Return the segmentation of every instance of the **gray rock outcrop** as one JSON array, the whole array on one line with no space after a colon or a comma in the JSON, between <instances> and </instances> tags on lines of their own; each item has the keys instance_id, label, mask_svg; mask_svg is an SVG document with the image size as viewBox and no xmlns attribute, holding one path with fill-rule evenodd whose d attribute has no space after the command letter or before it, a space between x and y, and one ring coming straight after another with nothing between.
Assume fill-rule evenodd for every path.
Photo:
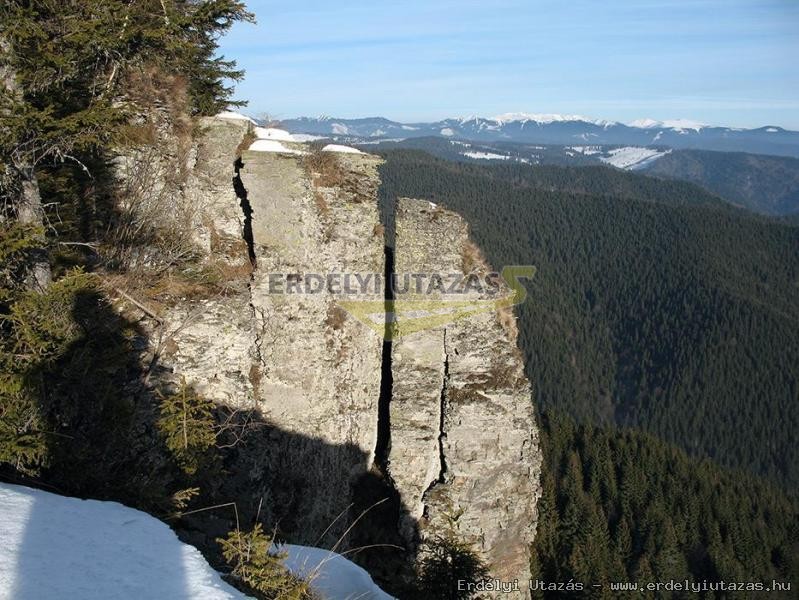
<instances>
[{"instance_id":1,"label":"gray rock outcrop","mask_svg":"<svg viewBox=\"0 0 799 600\"><path fill-rule=\"evenodd\" d=\"M399 311L388 364L391 368L390 443L377 458L383 355L383 291L373 280L385 272L384 236L378 213L379 158L365 154L315 153L306 145L285 142L286 153L241 150L251 142L251 124L244 119L203 119L201 135L177 159L183 174L177 187L170 187L200 255L198 278L212 282L213 293L189 294L166 307L153 350L165 378L184 378L205 396L229 407L257 411L262 419L259 441L235 474L250 503L263 501L260 518L275 525L294 543L332 547L353 521L346 508L358 500L355 482L370 473L384 485L392 484L399 498L400 529L413 552L445 532L473 545L489 565L493 576L525 586L529 577L529 546L535 530L541 460L530 389L515 341L513 316L493 310L464 311L457 320L440 315L416 332L414 319ZM488 270L471 241L463 218L423 201L401 200L396 217L396 272L401 273L484 273ZM370 293L347 294L347 284L325 278L336 273L373 279ZM485 303L495 299L481 291L452 298L432 295L427 298ZM351 298L371 308L359 314L344 309ZM368 312L377 322L364 323Z\"/></svg>"},{"instance_id":2,"label":"gray rock outcrop","mask_svg":"<svg viewBox=\"0 0 799 600\"><path fill-rule=\"evenodd\" d=\"M316 168L303 145L290 144L292 153L240 151L240 161L233 161L250 127L244 120L207 119L199 144L198 155L189 183L191 195L203 204L194 229L196 241L209 258L239 277L238 284L213 297L184 301L169 309L170 346L163 360L207 397L233 408L256 409L269 429L263 455L248 467L253 490L261 490L264 499L262 515L298 543L333 545L350 522L339 515L352 503L351 483L370 469L376 442L382 344L380 335L347 315L336 303L343 297L325 283L315 293L286 289L291 278L336 273L362 274L364 278L384 271L384 252L376 201L378 158L360 154L328 156Z\"/></svg>"},{"instance_id":3,"label":"gray rock outcrop","mask_svg":"<svg viewBox=\"0 0 799 600\"><path fill-rule=\"evenodd\" d=\"M491 310L468 312L447 324L403 335L403 331L420 317L412 311L403 314L403 301L397 296L397 327L400 337L394 341L392 357L394 386L391 403L391 435L390 474L409 511L405 519L417 523L422 543L446 534L475 545L489 565L492 575L504 581L518 580L522 591L529 581L529 546L534 537L541 461L529 382L524 375L523 362L506 316ZM399 199L396 218L395 267L398 278L406 273L485 274L488 270L469 241L467 225L460 216L421 200ZM491 302L485 290L449 296L445 293L426 294L426 300L456 301Z\"/></svg>"}]
</instances>

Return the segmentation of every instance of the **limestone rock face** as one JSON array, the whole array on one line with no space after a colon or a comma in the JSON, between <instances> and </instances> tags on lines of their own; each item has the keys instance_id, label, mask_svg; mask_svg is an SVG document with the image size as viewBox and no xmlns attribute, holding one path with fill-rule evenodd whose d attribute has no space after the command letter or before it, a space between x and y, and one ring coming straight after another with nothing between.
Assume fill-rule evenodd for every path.
<instances>
[{"instance_id":1,"label":"limestone rock face","mask_svg":"<svg viewBox=\"0 0 799 600\"><path fill-rule=\"evenodd\" d=\"M371 278L384 273L384 245L377 207L377 157L361 154L322 156L315 167L308 147L291 144L293 153L240 151L250 126L246 120L204 119L186 191L201 207L194 225L195 241L206 255L205 262L240 276L216 296L177 303L166 315L169 346L161 360L207 397L233 408L256 409L265 425L254 435L262 437L249 445L261 448L261 455L248 458L249 493L260 493L264 501L261 514L294 542L332 546L351 521L350 515L338 518L352 502L352 482L371 468L376 441L382 350L381 335L349 316L337 303L346 296L343 283L328 285L329 274L347 274ZM288 288L292 281L304 287Z\"/></svg>"},{"instance_id":2,"label":"limestone rock face","mask_svg":"<svg viewBox=\"0 0 799 600\"><path fill-rule=\"evenodd\" d=\"M377 436L377 416L381 374L382 340L379 335L347 314L337 303L345 296L346 282L329 278L337 274L375 278L384 271L383 237L375 233L379 221L376 197L378 159L367 155L340 155L335 158L337 172L341 179L328 187L302 164L303 158L270 153L244 152L241 177L253 214L252 227L256 267L251 285L251 307L257 334L254 349L254 367L258 369L256 394L259 408L293 443L285 450L295 466L286 470L291 476L309 482L308 496L297 508L305 524L297 542L313 544L351 500L350 484L371 467ZM333 535L349 524L345 518L330 530ZM340 452L320 453L317 449L320 444ZM296 274L297 291L291 291L288 281ZM365 294L358 298L380 300L382 296ZM307 437L315 443L298 443Z\"/></svg>"},{"instance_id":3,"label":"limestone rock face","mask_svg":"<svg viewBox=\"0 0 799 600\"><path fill-rule=\"evenodd\" d=\"M242 238L243 214L233 185L237 148L249 131L249 121L210 118L200 120L200 132L187 159L188 176L180 194L184 203L192 206L189 225L193 241L200 250L207 264L212 264L211 274L218 272L234 274L226 290L211 297L177 303L167 313L168 344L165 362L207 397L231 406L244 406L254 402L253 386L248 377L252 364L253 344L256 328L253 322L248 289L251 269L246 244Z\"/></svg>"},{"instance_id":4,"label":"limestone rock face","mask_svg":"<svg viewBox=\"0 0 799 600\"><path fill-rule=\"evenodd\" d=\"M394 386L391 403L391 433L390 474L408 510L407 520L417 521L421 543L447 531L476 546L490 566L492 575L508 582L517 579L523 591L529 580L529 545L534 536L541 460L529 382L524 375L522 358L515 344L514 331L494 310L468 313L446 324L405 334L417 315L402 312L403 301L397 297L397 328L401 337L394 339L392 357ZM439 273L457 278L467 272L487 271L487 266L475 263L464 220L425 201L400 199L396 219L395 266L398 279L405 273ZM435 292L426 299L485 302L486 290L473 290L454 296Z\"/></svg>"},{"instance_id":5,"label":"limestone rock face","mask_svg":"<svg viewBox=\"0 0 799 600\"><path fill-rule=\"evenodd\" d=\"M201 121L201 133L184 152L174 154L182 174L177 184L157 189L159 195L172 194L199 254L198 278L212 278L214 293L182 298L162 310L163 324L154 335L153 362L168 381L183 378L205 396L225 406L258 411L260 427L228 468L239 500L258 508L261 519L294 543L333 547L357 515L346 514L351 502L359 506L358 488L371 476L372 490L395 486L399 527L412 553L442 532L452 532L478 549L497 578L528 584L528 547L534 534L541 460L530 392L512 327L493 310L466 311L454 320L438 314L431 325L416 330L412 313L396 312L396 330L402 335L383 347L384 294L385 241L377 207L379 158L365 154L318 155L305 145L286 143L287 152L241 151L252 131L248 120L214 118ZM465 272L487 270L469 240L468 227L461 217L423 201L401 200L396 217L395 263L397 273L443 273L460 280ZM370 306L375 321L369 326L342 308L351 298ZM393 384L388 411L380 411L381 384L390 365ZM483 290L451 298L444 292L426 299L493 302ZM378 440L379 420L388 412L388 440ZM358 283L335 278L335 274L360 278ZM396 531L394 515L388 526Z\"/></svg>"}]
</instances>

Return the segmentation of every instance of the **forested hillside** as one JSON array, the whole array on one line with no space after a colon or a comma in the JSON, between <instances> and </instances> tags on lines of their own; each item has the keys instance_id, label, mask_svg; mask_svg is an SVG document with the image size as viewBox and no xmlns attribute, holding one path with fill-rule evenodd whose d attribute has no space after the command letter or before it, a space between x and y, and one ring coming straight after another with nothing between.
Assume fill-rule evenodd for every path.
<instances>
[{"instance_id":1,"label":"forested hillside","mask_svg":"<svg viewBox=\"0 0 799 600\"><path fill-rule=\"evenodd\" d=\"M569 419L546 415L542 419L545 463L538 529L533 560L538 579L550 583L572 581L603 585L572 597L619 598L620 592L610 590L610 582L634 582L640 585L650 582L689 581L700 584L704 581L771 586L773 582L795 582L799 573L799 503L795 497L761 480L724 470L709 460L692 459L679 450L644 433L576 425ZM760 597L744 586L739 594L706 592L705 598ZM563 597L556 594L535 593L533 597ZM673 593L654 597L685 597L689 594Z\"/></svg>"},{"instance_id":2,"label":"forested hillside","mask_svg":"<svg viewBox=\"0 0 799 600\"><path fill-rule=\"evenodd\" d=\"M694 182L734 203L759 213L773 215L785 215L799 212L799 159L795 158L752 154L695 150L677 150L663 156L644 168L644 172L651 175Z\"/></svg>"},{"instance_id":3,"label":"forested hillside","mask_svg":"<svg viewBox=\"0 0 799 600\"><path fill-rule=\"evenodd\" d=\"M796 305L799 230L735 210L695 186L670 182L660 187L655 180L608 169L571 169L455 164L412 151L392 151L384 154L382 199L386 208L396 196L420 196L466 214L475 236L494 265L533 264L539 267L527 302L519 308L520 338L540 415L544 454L543 489L533 569L540 581L604 583L571 597L619 597L608 588L611 581L788 581L796 578L799 504L794 491L797 484L797 455L792 440L797 421L797 380L799 365L799 322ZM534 597L562 597L562 593L544 591ZM729 597L724 592L704 597Z\"/></svg>"},{"instance_id":4,"label":"forested hillside","mask_svg":"<svg viewBox=\"0 0 799 600\"><path fill-rule=\"evenodd\" d=\"M535 164L584 166L601 164L595 156L572 151L569 147L558 145L524 144L509 142L485 142L453 140L439 137L413 137L405 139L393 139L378 141L369 140L356 145L363 150L369 152L381 152L400 149L407 150L420 150L437 157L452 161L469 162L489 160L527 164Z\"/></svg>"},{"instance_id":5,"label":"forested hillside","mask_svg":"<svg viewBox=\"0 0 799 600\"><path fill-rule=\"evenodd\" d=\"M429 198L467 216L475 237L494 265L533 264L538 268L528 301L519 308L521 339L540 409L563 411L583 423L623 425L646 431L699 457L711 457L720 465L766 476L778 484L793 488L799 484L799 455L793 437L799 423L799 307L796 302L799 271L799 229L728 208L694 186L670 181L662 190L655 181L615 171L599 170L469 165L446 162L418 152L398 151L385 154L387 161L382 170L384 198L411 196Z\"/></svg>"}]
</instances>

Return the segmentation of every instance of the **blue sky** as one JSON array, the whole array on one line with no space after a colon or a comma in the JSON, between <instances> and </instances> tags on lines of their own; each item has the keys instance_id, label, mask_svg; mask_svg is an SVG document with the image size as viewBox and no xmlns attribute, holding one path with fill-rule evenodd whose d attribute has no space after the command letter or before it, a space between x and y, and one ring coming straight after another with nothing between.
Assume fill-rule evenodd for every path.
<instances>
[{"instance_id":1,"label":"blue sky","mask_svg":"<svg viewBox=\"0 0 799 600\"><path fill-rule=\"evenodd\" d=\"M712 124L748 127L772 124L799 130L799 0L403 0L399 1L313 0L249 0L246 5L258 17L258 25L238 24L222 41L222 53L248 71L236 97L250 101L245 113L282 118L325 115L340 117L382 116L401 121L424 121L466 115L491 116L506 112L566 113L618 120L689 118Z\"/></svg>"}]
</instances>

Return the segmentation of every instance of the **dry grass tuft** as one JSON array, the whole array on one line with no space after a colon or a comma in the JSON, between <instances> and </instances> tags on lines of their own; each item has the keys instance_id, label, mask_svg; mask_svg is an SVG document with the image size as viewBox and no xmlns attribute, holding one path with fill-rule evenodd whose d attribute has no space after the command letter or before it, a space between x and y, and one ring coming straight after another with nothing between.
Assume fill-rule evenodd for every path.
<instances>
[{"instance_id":1,"label":"dry grass tuft","mask_svg":"<svg viewBox=\"0 0 799 600\"><path fill-rule=\"evenodd\" d=\"M314 199L315 205L320 216L326 216L330 212L330 208L328 203L323 192L318 189L314 189Z\"/></svg>"},{"instance_id":2,"label":"dry grass tuft","mask_svg":"<svg viewBox=\"0 0 799 600\"><path fill-rule=\"evenodd\" d=\"M252 363L248 373L248 379L252 385L253 391L254 396L256 400L260 399L260 393L261 383L263 378L263 374L260 366L256 363Z\"/></svg>"},{"instance_id":3,"label":"dry grass tuft","mask_svg":"<svg viewBox=\"0 0 799 600\"><path fill-rule=\"evenodd\" d=\"M511 343L515 344L517 340L519 331L518 330L517 320L512 307L504 307L497 310L497 317L500 324L508 336Z\"/></svg>"},{"instance_id":4,"label":"dry grass tuft","mask_svg":"<svg viewBox=\"0 0 799 600\"><path fill-rule=\"evenodd\" d=\"M312 148L309 154L305 155L302 160L303 165L309 174L315 186L322 187L340 187L346 182L345 172L334 153L330 152L323 152L319 146Z\"/></svg>"},{"instance_id":5,"label":"dry grass tuft","mask_svg":"<svg viewBox=\"0 0 799 600\"><path fill-rule=\"evenodd\" d=\"M486 273L490 271L488 262L481 250L473 241L467 240L463 245L461 249L461 256L462 270L464 274L479 273Z\"/></svg>"},{"instance_id":6,"label":"dry grass tuft","mask_svg":"<svg viewBox=\"0 0 799 600\"><path fill-rule=\"evenodd\" d=\"M253 131L252 127L249 127L247 132L244 135L236 148L235 153L236 158L240 158L243 152L249 149L253 142L256 141L257 137Z\"/></svg>"},{"instance_id":7,"label":"dry grass tuft","mask_svg":"<svg viewBox=\"0 0 799 600\"><path fill-rule=\"evenodd\" d=\"M131 294L159 310L165 307L173 306L181 302L201 300L240 293L245 290L252 273L252 265L247 261L236 263L215 259L199 265L193 265L179 269L171 269L155 275L146 271L139 275L129 272L119 278L118 287L128 290Z\"/></svg>"},{"instance_id":8,"label":"dry grass tuft","mask_svg":"<svg viewBox=\"0 0 799 600\"><path fill-rule=\"evenodd\" d=\"M493 363L487 371L483 372L476 372L467 376L468 382L462 391L464 394L477 392L484 393L499 390L514 390L519 388L525 381L522 371L516 366L510 364L498 363Z\"/></svg>"}]
</instances>

